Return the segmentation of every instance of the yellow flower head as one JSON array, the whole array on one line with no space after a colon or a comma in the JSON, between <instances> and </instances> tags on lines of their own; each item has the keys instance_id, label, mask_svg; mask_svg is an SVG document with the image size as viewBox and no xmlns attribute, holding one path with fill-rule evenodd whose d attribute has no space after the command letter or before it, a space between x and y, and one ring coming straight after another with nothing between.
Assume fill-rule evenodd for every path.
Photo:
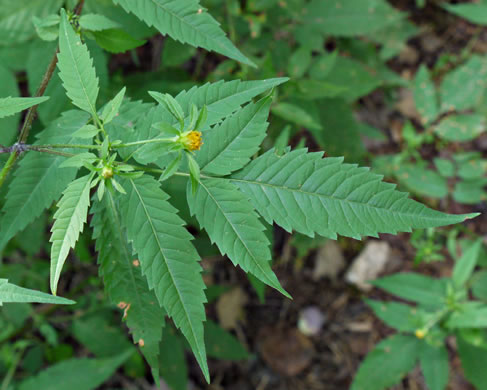
<instances>
[{"instance_id":1,"label":"yellow flower head","mask_svg":"<svg viewBox=\"0 0 487 390\"><path fill-rule=\"evenodd\" d=\"M105 179L109 179L113 177L114 173L114 172L112 168L108 166L104 166L102 170L102 177Z\"/></svg>"},{"instance_id":2,"label":"yellow flower head","mask_svg":"<svg viewBox=\"0 0 487 390\"><path fill-rule=\"evenodd\" d=\"M201 147L203 143L202 140L202 133L198 131L190 131L185 133L180 137L180 141L187 150L191 151L200 150Z\"/></svg>"},{"instance_id":3,"label":"yellow flower head","mask_svg":"<svg viewBox=\"0 0 487 390\"><path fill-rule=\"evenodd\" d=\"M423 339L426 336L427 332L426 330L421 329L417 329L415 332L415 336L419 339Z\"/></svg>"}]
</instances>

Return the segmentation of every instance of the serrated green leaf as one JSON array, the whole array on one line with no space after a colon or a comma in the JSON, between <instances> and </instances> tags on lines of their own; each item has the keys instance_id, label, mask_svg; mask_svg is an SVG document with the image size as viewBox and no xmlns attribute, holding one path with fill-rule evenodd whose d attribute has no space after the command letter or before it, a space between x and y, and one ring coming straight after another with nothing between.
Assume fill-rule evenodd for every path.
<instances>
[{"instance_id":1,"label":"serrated green leaf","mask_svg":"<svg viewBox=\"0 0 487 390\"><path fill-rule=\"evenodd\" d=\"M209 382L209 374L207 364L203 333L203 322L206 318L203 304L206 300L204 293L205 286L201 274L201 268L198 263L199 257L191 242L192 237L184 227L184 222L177 214L177 210L170 205L167 194L160 189L159 183L149 176L144 176L134 180L124 180L123 185L128 195L117 195L122 217L122 222L127 230L129 240L133 241L134 249L138 254L143 274L147 277L150 288L154 290L160 305L165 308L168 314L187 339L206 378Z\"/></svg>"},{"instance_id":2,"label":"serrated green leaf","mask_svg":"<svg viewBox=\"0 0 487 390\"><path fill-rule=\"evenodd\" d=\"M362 35L373 32L395 23L402 19L405 15L389 5L387 1L383 0L349 0L341 1L331 4L322 0L314 0L309 3L305 9L303 21L304 25L309 25L315 30L327 35L342 36L351 36Z\"/></svg>"},{"instance_id":3,"label":"serrated green leaf","mask_svg":"<svg viewBox=\"0 0 487 390\"><path fill-rule=\"evenodd\" d=\"M115 4L120 4L126 11L134 14L150 26L155 26L162 34L167 35L183 43L188 43L194 46L203 48L210 51L214 51L241 62L248 65L255 66L252 61L245 57L232 43L226 36L212 16L195 0L114 0Z\"/></svg>"},{"instance_id":4,"label":"serrated green leaf","mask_svg":"<svg viewBox=\"0 0 487 390\"><path fill-rule=\"evenodd\" d=\"M36 303L65 304L72 304L77 303L71 300L47 294L42 292L24 288L17 286L13 284L9 283L7 279L0 279L0 306L4 303L19 303L23 302Z\"/></svg>"},{"instance_id":5,"label":"serrated green leaf","mask_svg":"<svg viewBox=\"0 0 487 390\"><path fill-rule=\"evenodd\" d=\"M449 215L436 211L408 198L406 193L396 191L394 185L383 182L381 176L371 173L368 168L360 168L355 165L344 164L342 158L322 158L323 153L307 153L307 149L300 149L278 156L273 149L254 160L241 171L233 175L230 180L240 188L247 195L258 212L269 223L275 222L289 232L294 230L310 236L317 233L325 237L336 238L338 234L359 239L363 236L375 236L379 233L395 233L399 231L409 231L413 228L422 228L446 225L460 222L478 215Z\"/></svg>"},{"instance_id":6,"label":"serrated green leaf","mask_svg":"<svg viewBox=\"0 0 487 390\"><path fill-rule=\"evenodd\" d=\"M124 319L132 334L134 342L139 344L140 349L152 369L153 376L157 381L159 377L159 344L162 337L162 332L165 322L165 312L159 305L154 292L150 291L146 280L141 273L140 266L126 237L126 233L122 226L121 217L115 199L108 191L102 202L96 202L92 208L93 217L91 223L93 230L93 237L96 241L96 249L99 255L98 260L100 267L100 274L103 278L106 292L111 302L119 306L124 312Z\"/></svg>"},{"instance_id":7,"label":"serrated green leaf","mask_svg":"<svg viewBox=\"0 0 487 390\"><path fill-rule=\"evenodd\" d=\"M477 137L486 130L486 124L484 115L478 114L461 114L459 115L455 115L449 116L441 121L434 129L435 133L440 137L447 141L460 142L469 141Z\"/></svg>"},{"instance_id":8,"label":"serrated green leaf","mask_svg":"<svg viewBox=\"0 0 487 390\"><path fill-rule=\"evenodd\" d=\"M104 108L100 117L103 120L104 124L110 123L115 117L118 113L125 95L126 90L125 86L113 99L106 104Z\"/></svg>"},{"instance_id":9,"label":"serrated green leaf","mask_svg":"<svg viewBox=\"0 0 487 390\"><path fill-rule=\"evenodd\" d=\"M58 61L59 75L62 80L67 95L76 106L96 117L97 115L96 105L99 89L98 80L93 63L86 45L82 43L79 37L74 31L67 17L66 13L63 8L61 11L61 20L59 34L59 46Z\"/></svg>"},{"instance_id":10,"label":"serrated green leaf","mask_svg":"<svg viewBox=\"0 0 487 390\"><path fill-rule=\"evenodd\" d=\"M480 252L483 240L479 239L472 244L463 254L461 258L456 262L452 274L452 282L456 288L461 288L468 280L471 276L476 265Z\"/></svg>"},{"instance_id":11,"label":"serrated green leaf","mask_svg":"<svg viewBox=\"0 0 487 390\"><path fill-rule=\"evenodd\" d=\"M446 298L446 284L444 280L440 280L413 273L398 273L393 275L381 278L372 282L373 285L401 298L428 306L443 306Z\"/></svg>"},{"instance_id":12,"label":"serrated green leaf","mask_svg":"<svg viewBox=\"0 0 487 390\"><path fill-rule=\"evenodd\" d=\"M202 228L206 230L212 242L217 245L221 253L227 255L235 266L239 265L244 271L249 272L265 283L289 297L289 295L281 286L270 266L271 254L268 241L264 233L265 228L259 220L246 196L239 191L234 185L223 179L203 179L199 185L196 194L192 195L192 191L188 188L187 193L188 203L190 207L191 214L195 215Z\"/></svg>"},{"instance_id":13,"label":"serrated green leaf","mask_svg":"<svg viewBox=\"0 0 487 390\"><path fill-rule=\"evenodd\" d=\"M422 372L429 390L444 390L448 384L449 374L449 361L448 352L445 346L436 347L422 342L419 358L420 358L420 364Z\"/></svg>"},{"instance_id":14,"label":"serrated green leaf","mask_svg":"<svg viewBox=\"0 0 487 390\"><path fill-rule=\"evenodd\" d=\"M80 27L87 30L96 31L100 31L110 29L115 29L120 27L120 25L112 20L103 15L97 14L83 14L79 19L79 23Z\"/></svg>"},{"instance_id":15,"label":"serrated green leaf","mask_svg":"<svg viewBox=\"0 0 487 390\"><path fill-rule=\"evenodd\" d=\"M36 219L51 203L59 198L66 187L76 176L77 168L59 168L65 157L44 153L29 153L20 161L19 166L15 172L15 176L10 184L0 221L0 248L3 248L12 237ZM86 113L79 111L70 111L63 114L61 118L55 121L39 135L35 144L48 144L53 143L66 144L75 143L73 133L85 124L89 118ZM76 140L77 143L86 143L88 140ZM77 152L73 149L66 149L67 152Z\"/></svg>"},{"instance_id":16,"label":"serrated green leaf","mask_svg":"<svg viewBox=\"0 0 487 390\"><path fill-rule=\"evenodd\" d=\"M70 249L74 247L79 235L83 230L84 223L86 222L88 209L90 203L89 194L94 173L92 173L76 180L69 184L58 204L58 208L54 216L55 221L51 230L52 234L50 240L52 242L51 257L51 272L50 283L52 292L56 295L58 281L65 261L68 255Z\"/></svg>"},{"instance_id":17,"label":"serrated green leaf","mask_svg":"<svg viewBox=\"0 0 487 390\"><path fill-rule=\"evenodd\" d=\"M127 351L113 358L103 359L75 358L63 361L52 366L44 370L39 374L27 379L19 385L19 390L93 390L97 388L113 375L117 368L122 364L132 355L133 351Z\"/></svg>"},{"instance_id":18,"label":"serrated green leaf","mask_svg":"<svg viewBox=\"0 0 487 390\"><path fill-rule=\"evenodd\" d=\"M370 352L362 363L355 377L350 390L384 390L399 382L406 373L412 369L416 363L420 349L420 342L416 337L398 334L386 339L377 344L372 352Z\"/></svg>"},{"instance_id":19,"label":"serrated green leaf","mask_svg":"<svg viewBox=\"0 0 487 390\"><path fill-rule=\"evenodd\" d=\"M455 110L459 111L471 108L478 104L482 98L486 84L487 66L486 58L472 55L467 62L446 75L440 87L441 112L445 112L451 110Z\"/></svg>"},{"instance_id":20,"label":"serrated green leaf","mask_svg":"<svg viewBox=\"0 0 487 390\"><path fill-rule=\"evenodd\" d=\"M10 116L20 112L35 105L37 105L49 99L49 97L24 98L19 98L8 97L4 98L0 98L0 118L2 118Z\"/></svg>"},{"instance_id":21,"label":"serrated green leaf","mask_svg":"<svg viewBox=\"0 0 487 390\"><path fill-rule=\"evenodd\" d=\"M247 164L252 156L259 150L259 147L266 135L266 130L268 126L267 120L272 99L268 97L256 103L250 103L242 109L238 111L233 115L229 117L221 124L204 133L204 144L199 152L196 153L196 159L200 166L202 172L222 176L228 175L232 172L241 168Z\"/></svg>"},{"instance_id":22,"label":"serrated green leaf","mask_svg":"<svg viewBox=\"0 0 487 390\"><path fill-rule=\"evenodd\" d=\"M413 92L415 105L421 117L423 125L431 123L439 115L439 110L435 85L434 85L427 67L423 64L416 74L414 79Z\"/></svg>"},{"instance_id":23,"label":"serrated green leaf","mask_svg":"<svg viewBox=\"0 0 487 390\"><path fill-rule=\"evenodd\" d=\"M376 315L389 326L397 330L405 332L410 332L416 330L421 325L417 313L418 315L417 309L408 305L395 302L385 302L370 300L366 300L366 302L373 310Z\"/></svg>"},{"instance_id":24,"label":"serrated green leaf","mask_svg":"<svg viewBox=\"0 0 487 390\"><path fill-rule=\"evenodd\" d=\"M34 26L31 19L35 16L42 19L53 13L57 12L62 3L62 0L20 0L16 1L6 0L0 0L0 46L3 46L26 41L35 35Z\"/></svg>"},{"instance_id":25,"label":"serrated green leaf","mask_svg":"<svg viewBox=\"0 0 487 390\"><path fill-rule=\"evenodd\" d=\"M123 30L119 29L109 29L105 30L92 32L98 45L107 51L111 53L122 53L136 48L145 44L146 42L145 40L141 40L134 38Z\"/></svg>"}]
</instances>

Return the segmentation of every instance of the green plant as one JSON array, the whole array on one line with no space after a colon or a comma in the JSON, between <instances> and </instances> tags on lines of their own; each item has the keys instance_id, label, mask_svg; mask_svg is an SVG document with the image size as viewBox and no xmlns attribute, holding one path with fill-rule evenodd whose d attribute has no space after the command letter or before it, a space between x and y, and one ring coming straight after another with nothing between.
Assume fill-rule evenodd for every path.
<instances>
[{"instance_id":1,"label":"green plant","mask_svg":"<svg viewBox=\"0 0 487 390\"><path fill-rule=\"evenodd\" d=\"M487 183L487 163L479 152L468 150L468 143L473 141L485 132L484 104L485 84L483 77L487 68L485 58L473 55L467 61L444 76L438 91L427 68L423 66L418 70L412 83L415 104L419 114L423 131L418 131L411 122L407 122L402 129L402 135L406 147L396 155L382 156L374 162L377 169L389 176L393 176L409 190L419 195L442 199L450 195L456 202L467 204L476 204L486 199L485 187ZM439 149L445 149L457 145L462 145L450 153L433 159L434 169L421 156L419 150L426 144L437 144Z\"/></svg>"},{"instance_id":2,"label":"green plant","mask_svg":"<svg viewBox=\"0 0 487 390\"><path fill-rule=\"evenodd\" d=\"M157 382L161 374L174 389L186 387L184 350L190 346L208 382L210 377L206 356L238 360L248 354L233 336L206 319L204 303L221 293L217 285L205 290L198 254L210 245L195 241L184 225L195 219L218 250L246 272L261 299L266 284L288 296L271 268L269 225L275 223L289 232L296 231L319 242L324 238L336 239L338 234L354 238L459 223L478 214L451 215L428 209L366 169L344 163L341 157L324 157L322 152L308 152L301 129L307 127L317 143L333 156L344 155L351 160L360 160L365 153L359 135L382 138L381 132L355 119L352 108L356 101L377 88L406 84L383 63L397 54L418 30L406 19L406 15L383 1L348 0L343 7L327 8L321 0L246 2L213 0L205 2L230 33L232 40L241 39L240 50L228 39L219 24L196 0L143 0L19 1L14 4L0 0L0 38L9 44L0 48L2 92L0 103L1 147L0 187L4 196L0 227L0 248L8 252L8 243L24 250L33 269L8 263L1 266L0 293L0 303L21 302L0 312L0 341L13 340L25 331L28 336L0 349L0 372L7 372L1 388L9 388L18 365L32 376L16 384L21 390L53 386L52 377L83 390L98 387L121 366L130 377L143 376L143 363L114 321L113 312L94 294L79 294L87 284L97 291L104 287L108 300L123 312L123 318ZM74 304L71 300L55 296L70 250L74 247L81 264L72 264L75 271L91 263L90 242L95 243L100 277L89 277L73 287L59 287L59 292L77 300L77 305L67 308L65 317L73 321L71 335L96 358L76 358L71 346L60 339L50 306L34 310L27 302ZM107 53L131 53L134 63L141 62L135 50L157 31L168 36L158 69L129 76L117 70L109 77ZM207 50L229 57L206 75L208 83L199 85L195 80L202 75ZM482 165L481 155L468 154L458 164L459 177L478 179L469 169L472 160ZM31 98L22 98L11 72L25 69ZM44 244L42 233L48 224L51 203L58 202L49 246ZM425 139L411 128L408 153L414 155ZM193 76L178 68L197 54L196 48L203 48L195 60ZM50 269L34 255L43 248L51 252ZM19 136L15 137L22 111L28 109ZM454 101L462 111L471 94ZM48 275L53 296L43 293ZM443 172L452 172L442 160L436 160ZM282 39L274 40L279 26L284 26ZM334 50L324 48L331 34ZM316 244L302 242L303 253ZM359 23L352 23L357 12L364 16ZM46 358L50 367L39 373ZM368 41L351 38L366 34ZM235 80L217 82L224 75ZM426 95L425 106L435 100ZM295 136L294 149L287 146ZM274 75L286 73L291 79ZM83 308L81 318L75 308Z\"/></svg>"},{"instance_id":3,"label":"green plant","mask_svg":"<svg viewBox=\"0 0 487 390\"><path fill-rule=\"evenodd\" d=\"M479 390L486 385L485 378L476 368L476 362L485 359L486 347L487 308L484 295L478 292L480 285L483 292L484 287L478 281L485 274L473 273L481 252L482 240L465 243L462 256L457 257L451 278L436 279L415 273L400 273L374 281L375 286L405 300L415 303L415 306L397 302L383 302L367 299L367 303L384 323L398 332L379 343L363 362L352 385L352 389L384 389L395 384L419 362L428 389L435 390L445 389L448 383L449 373L449 361L446 343L448 337L455 336L465 375ZM481 299L473 300L468 297L472 290L474 297Z\"/></svg>"}]
</instances>

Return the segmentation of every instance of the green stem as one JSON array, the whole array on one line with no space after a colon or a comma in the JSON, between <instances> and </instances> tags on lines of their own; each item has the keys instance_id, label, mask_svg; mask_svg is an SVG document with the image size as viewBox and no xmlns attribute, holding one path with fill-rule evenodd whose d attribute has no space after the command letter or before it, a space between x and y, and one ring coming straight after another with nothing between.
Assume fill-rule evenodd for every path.
<instances>
[{"instance_id":1,"label":"green stem","mask_svg":"<svg viewBox=\"0 0 487 390\"><path fill-rule=\"evenodd\" d=\"M177 141L178 137L179 136L174 136L176 137L168 138L159 138L157 139L145 140L133 142L122 144L117 145L113 145L112 148L124 148L128 147L141 145L153 143L166 143L173 142Z\"/></svg>"},{"instance_id":2,"label":"green stem","mask_svg":"<svg viewBox=\"0 0 487 390\"><path fill-rule=\"evenodd\" d=\"M0 173L0 187L3 185L10 171L13 167L17 158L17 154L16 152L12 152L9 157L2 170Z\"/></svg>"},{"instance_id":3,"label":"green stem","mask_svg":"<svg viewBox=\"0 0 487 390\"><path fill-rule=\"evenodd\" d=\"M2 390L6 390L8 389L12 379L19 364L21 360L24 350L25 349L20 349L14 357L10 367L5 377L2 382L1 389Z\"/></svg>"},{"instance_id":4,"label":"green stem","mask_svg":"<svg viewBox=\"0 0 487 390\"><path fill-rule=\"evenodd\" d=\"M43 145L26 145L26 146L29 150L33 150L37 148L50 149L61 149L65 148L82 149L95 149L99 150L103 147L100 145L94 145L72 144L45 144Z\"/></svg>"},{"instance_id":5,"label":"green stem","mask_svg":"<svg viewBox=\"0 0 487 390\"><path fill-rule=\"evenodd\" d=\"M46 153L60 156L67 157L72 157L76 155L77 154L63 152L51 149L40 147L32 146L28 148L28 150L33 151Z\"/></svg>"}]
</instances>

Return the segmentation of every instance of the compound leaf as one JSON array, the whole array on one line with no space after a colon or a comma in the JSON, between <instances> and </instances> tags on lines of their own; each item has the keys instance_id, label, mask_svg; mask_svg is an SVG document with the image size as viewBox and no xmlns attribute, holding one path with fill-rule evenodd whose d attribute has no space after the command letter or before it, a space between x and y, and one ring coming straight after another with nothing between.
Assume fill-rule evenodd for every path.
<instances>
[{"instance_id":1,"label":"compound leaf","mask_svg":"<svg viewBox=\"0 0 487 390\"><path fill-rule=\"evenodd\" d=\"M54 216L55 221L51 230L52 234L50 240L52 242L51 257L51 276L50 280L52 293L56 294L57 286L61 271L70 249L73 248L81 232L86 221L90 201L89 197L91 182L94 174L91 173L76 180L69 184L58 204L58 209Z\"/></svg>"},{"instance_id":2,"label":"compound leaf","mask_svg":"<svg viewBox=\"0 0 487 390\"><path fill-rule=\"evenodd\" d=\"M342 158L322 158L322 153L307 153L307 149L299 149L279 156L272 149L253 161L230 178L250 199L256 209L268 223L275 222L288 231L294 230L310 236L316 234L335 239L338 234L359 239L363 236L375 236L379 233L396 233L400 231L410 232L412 228L424 228L459 223L478 214L456 215L448 215L431 209L407 197L407 193L396 191L395 185L383 182L381 176L371 173L369 169L350 164L344 164Z\"/></svg>"},{"instance_id":3,"label":"compound leaf","mask_svg":"<svg viewBox=\"0 0 487 390\"><path fill-rule=\"evenodd\" d=\"M134 342L139 344L140 349L150 366L155 380L159 381L159 344L161 340L164 323L165 312L159 305L154 292L150 291L146 280L141 273L139 261L132 255L133 251L127 240L125 231L122 227L120 215L113 195L107 191L102 201L94 203L92 210L93 216L91 223L93 230L93 237L96 241L96 249L98 253L98 262L100 266L100 274L103 278L106 292L111 301L124 311L124 318L132 334Z\"/></svg>"},{"instance_id":4,"label":"compound leaf","mask_svg":"<svg viewBox=\"0 0 487 390\"><path fill-rule=\"evenodd\" d=\"M197 47L201 47L210 51L214 51L246 64L254 66L253 62L244 56L232 43L226 36L212 16L201 6L197 0L114 0L115 4L120 4L127 12L131 12L150 26L155 26L163 35L167 34L173 38L183 43L188 43Z\"/></svg>"},{"instance_id":5,"label":"compound leaf","mask_svg":"<svg viewBox=\"0 0 487 390\"><path fill-rule=\"evenodd\" d=\"M264 233L265 228L259 220L252 206L245 195L240 192L236 186L226 180L220 179L206 179L201 181L194 196L189 185L187 191L187 197L191 212L197 219L200 224L207 232L212 242L216 243L222 254L226 254L235 265L239 265L244 271L249 272L265 283L287 296L289 296L281 286L270 266L271 254L269 247L270 244Z\"/></svg>"},{"instance_id":6,"label":"compound leaf","mask_svg":"<svg viewBox=\"0 0 487 390\"><path fill-rule=\"evenodd\" d=\"M63 8L61 11L61 20L59 34L59 48L58 61L59 75L62 80L67 95L76 106L96 117L96 101L98 96L99 88L98 80L93 63L86 45L82 43L80 38L74 31L67 17L66 13Z\"/></svg>"},{"instance_id":7,"label":"compound leaf","mask_svg":"<svg viewBox=\"0 0 487 390\"><path fill-rule=\"evenodd\" d=\"M49 99L49 97L24 98L23 98L8 97L4 98L0 98L0 118L7 117L13 115L33 106L41 103Z\"/></svg>"},{"instance_id":8,"label":"compound leaf","mask_svg":"<svg viewBox=\"0 0 487 390\"><path fill-rule=\"evenodd\" d=\"M32 222L48 207L61 196L62 192L76 176L77 168L58 168L66 159L65 157L44 153L29 153L20 161L19 166L15 172L15 176L10 184L0 221L0 249L4 247L10 239ZM53 143L66 144L75 143L87 144L89 140L85 139L74 139L73 134L86 123L89 117L86 113L72 110L65 113L39 134L36 144L48 144ZM75 149L66 149L67 152L75 152Z\"/></svg>"},{"instance_id":9,"label":"compound leaf","mask_svg":"<svg viewBox=\"0 0 487 390\"><path fill-rule=\"evenodd\" d=\"M205 287L201 274L201 268L198 263L199 256L191 242L192 237L184 227L184 221L177 215L177 211L168 201L169 196L161 190L157 181L151 177L145 176L134 180L128 179L122 182L127 195L118 195L123 224L127 230L128 237L133 243L135 250L138 254L143 274L147 277L149 287L154 290L160 305L164 308L187 339L208 382L209 376L205 351L203 322L205 318L204 303L206 299L204 292Z\"/></svg>"}]
</instances>

